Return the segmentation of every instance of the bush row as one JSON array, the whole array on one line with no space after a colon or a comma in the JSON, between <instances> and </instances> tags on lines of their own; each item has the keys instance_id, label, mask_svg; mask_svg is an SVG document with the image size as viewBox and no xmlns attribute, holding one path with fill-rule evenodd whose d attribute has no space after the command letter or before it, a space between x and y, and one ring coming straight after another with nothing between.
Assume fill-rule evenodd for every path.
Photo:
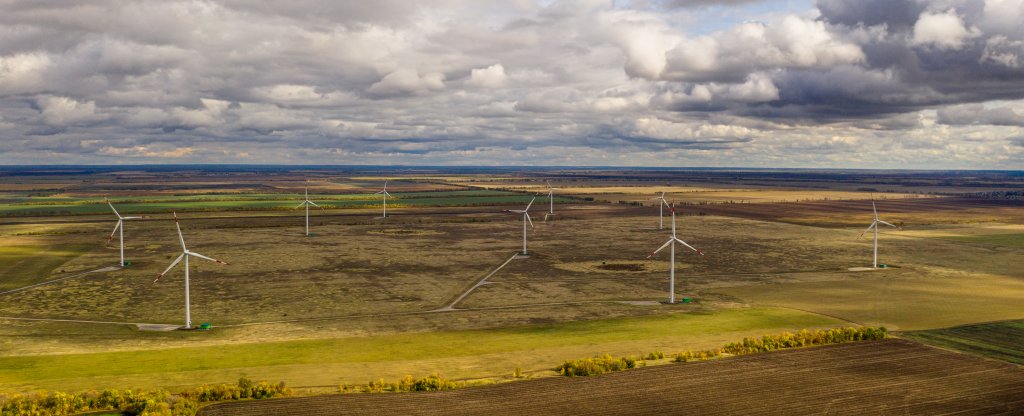
<instances>
[{"instance_id":1,"label":"bush row","mask_svg":"<svg viewBox=\"0 0 1024 416\"><path fill-rule=\"evenodd\" d=\"M435 374L423 378L415 379L410 375L406 375L402 380L393 383L387 382L382 379L375 381L371 381L364 385L339 385L339 391L345 393L366 392L370 393L393 392L430 391L450 390L466 386L464 382L458 382L449 380L441 376Z\"/></svg>"},{"instance_id":2,"label":"bush row","mask_svg":"<svg viewBox=\"0 0 1024 416\"><path fill-rule=\"evenodd\" d=\"M699 351L687 351L674 354L673 362L682 362L707 360L726 355L740 355L772 351L780 349L848 342L884 339L887 333L886 328L864 327L859 328L849 327L823 330L802 330L794 334L786 332L776 335L766 335L759 338L748 337L739 342L730 343L721 348ZM652 352L640 359L629 357L614 358L607 354L600 357L566 361L554 369L561 375L571 377L596 375L616 371L620 371L645 365L642 359L653 360L665 358L662 352Z\"/></svg>"},{"instance_id":3,"label":"bush row","mask_svg":"<svg viewBox=\"0 0 1024 416\"><path fill-rule=\"evenodd\" d=\"M614 357L607 354L597 357L566 361L554 369L561 375L570 377L581 376L589 376L635 368L639 365L643 366L643 360L637 359L633 357Z\"/></svg>"},{"instance_id":4,"label":"bush row","mask_svg":"<svg viewBox=\"0 0 1024 416\"><path fill-rule=\"evenodd\" d=\"M745 338L740 342L731 343L722 348L722 352L733 355L739 355L764 352L787 348L832 344L855 341L874 340L886 338L887 328L862 327L860 328L848 327L823 330L801 330L795 334L786 332L776 335L766 335L759 338Z\"/></svg>"},{"instance_id":5,"label":"bush row","mask_svg":"<svg viewBox=\"0 0 1024 416\"><path fill-rule=\"evenodd\" d=\"M7 416L68 415L86 412L108 410L121 412L130 415L175 416L194 416L199 408L199 403L216 401L250 399L262 399L290 395L291 391L284 383L272 384L262 381L257 383L242 377L236 385L223 384L211 386L204 386L174 394L164 390L149 391L108 389L99 392L91 391L81 393L47 392L8 396L0 395L0 415Z\"/></svg>"}]
</instances>

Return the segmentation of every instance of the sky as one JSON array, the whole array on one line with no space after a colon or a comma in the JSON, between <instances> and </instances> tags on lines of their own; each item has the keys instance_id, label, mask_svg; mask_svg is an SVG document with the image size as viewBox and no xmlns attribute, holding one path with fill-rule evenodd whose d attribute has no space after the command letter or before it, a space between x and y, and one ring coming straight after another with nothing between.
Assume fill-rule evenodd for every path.
<instances>
[{"instance_id":1,"label":"sky","mask_svg":"<svg viewBox=\"0 0 1024 416\"><path fill-rule=\"evenodd\" d=\"M615 166L970 169L1024 169L1024 0L580 0L289 1L61 0L0 0L0 164L177 164L196 163Z\"/></svg>"}]
</instances>

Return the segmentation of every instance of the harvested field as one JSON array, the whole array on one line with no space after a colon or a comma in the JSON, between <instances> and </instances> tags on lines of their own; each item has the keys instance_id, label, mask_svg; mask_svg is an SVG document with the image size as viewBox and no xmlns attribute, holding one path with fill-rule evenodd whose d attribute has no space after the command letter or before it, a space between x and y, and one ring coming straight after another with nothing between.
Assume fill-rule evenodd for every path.
<instances>
[{"instance_id":1,"label":"harvested field","mask_svg":"<svg viewBox=\"0 0 1024 416\"><path fill-rule=\"evenodd\" d=\"M278 415L331 415L388 413L425 415L538 414L562 415L567 414L687 414L720 415L759 412L778 414L894 414L917 415L968 414L1019 414L1024 411L1024 370L1016 366L940 350L901 339L833 345L700 362L659 366L587 378L553 378L431 393L341 395L219 404L203 409L200 414L206 416L273 414Z\"/></svg>"},{"instance_id":2,"label":"harvested field","mask_svg":"<svg viewBox=\"0 0 1024 416\"><path fill-rule=\"evenodd\" d=\"M915 225L989 222L1024 223L1024 205L1021 201L960 198L911 198L907 199L888 199L876 201L880 216L895 224L902 222ZM683 207L684 212L698 211L705 214L820 226L841 227L871 223L871 200L832 200L826 201L750 204L709 204Z\"/></svg>"}]
</instances>

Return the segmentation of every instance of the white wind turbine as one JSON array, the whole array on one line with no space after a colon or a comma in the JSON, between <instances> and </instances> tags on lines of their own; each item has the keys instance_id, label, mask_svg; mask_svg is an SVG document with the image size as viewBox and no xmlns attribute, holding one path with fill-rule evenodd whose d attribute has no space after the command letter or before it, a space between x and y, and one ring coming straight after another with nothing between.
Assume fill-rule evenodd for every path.
<instances>
[{"instance_id":1,"label":"white wind turbine","mask_svg":"<svg viewBox=\"0 0 1024 416\"><path fill-rule=\"evenodd\" d=\"M902 228L879 219L876 207L875 208L875 203L872 199L872 205L874 216L874 220L870 226L858 235L858 239L864 235L867 231L874 230L873 257L873 268L878 268L877 256L878 248L878 224L883 224L897 229L898 230L902 230Z\"/></svg>"},{"instance_id":2,"label":"white wind turbine","mask_svg":"<svg viewBox=\"0 0 1024 416\"><path fill-rule=\"evenodd\" d=\"M662 192L660 197L651 198L651 200L656 200L660 201L659 206L659 229L663 229L663 208L669 204L665 199L665 192Z\"/></svg>"},{"instance_id":3,"label":"white wind turbine","mask_svg":"<svg viewBox=\"0 0 1024 416\"><path fill-rule=\"evenodd\" d=\"M115 234L120 230L120 260L119 267L125 267L124 248L124 243L123 239L124 233L124 220L135 219L140 219L143 217L128 216L130 217L122 217L114 207L111 202L108 200L106 201L114 213L118 218L117 224L111 234L108 238L107 245L111 241Z\"/></svg>"},{"instance_id":4,"label":"white wind turbine","mask_svg":"<svg viewBox=\"0 0 1024 416\"><path fill-rule=\"evenodd\" d=\"M386 186L387 188L387 182L389 181L385 181L384 187L381 191L374 193L377 194L381 194L383 197L383 213L382 218L386 218L386 200L388 196L392 196L387 191Z\"/></svg>"},{"instance_id":5,"label":"white wind turbine","mask_svg":"<svg viewBox=\"0 0 1024 416\"><path fill-rule=\"evenodd\" d=\"M305 232L307 237L310 235L309 230L309 206L311 205L322 209L320 206L309 200L308 195L308 185L305 190L305 196L304 201L294 208L297 208L305 206Z\"/></svg>"},{"instance_id":6,"label":"white wind turbine","mask_svg":"<svg viewBox=\"0 0 1024 416\"><path fill-rule=\"evenodd\" d=\"M646 258L650 258L666 247L670 247L670 296L669 303L675 304L675 242L681 243L684 246L689 248L694 251L699 255L703 256L703 252L691 246L676 236L675 209L674 203L668 206L670 206L672 217L672 232L670 238L660 247L649 255Z\"/></svg>"},{"instance_id":7,"label":"white wind turbine","mask_svg":"<svg viewBox=\"0 0 1024 416\"><path fill-rule=\"evenodd\" d=\"M523 218L523 249L521 254L525 256L528 255L527 246L527 223L529 223L530 229L534 227L531 219L528 213L529 208L531 207L536 198L535 196L527 206L524 210L506 210L506 212L517 213L522 214Z\"/></svg>"},{"instance_id":8,"label":"white wind turbine","mask_svg":"<svg viewBox=\"0 0 1024 416\"><path fill-rule=\"evenodd\" d=\"M556 188L552 187L549 181L546 182L549 188L548 196L549 202L549 213L546 213L544 217L544 221L547 221L548 217L554 215L553 206L553 190L561 188Z\"/></svg>"},{"instance_id":9,"label":"white wind turbine","mask_svg":"<svg viewBox=\"0 0 1024 416\"><path fill-rule=\"evenodd\" d=\"M174 213L174 218L179 238L183 251L171 264L168 268L158 275L153 284L159 282L162 277L184 259L185 263L185 305L186 311L185 328L192 328L192 323L190 313L189 266L189 258L194 256L203 259L226 265L227 263L223 261L205 256L188 250L185 244L176 213Z\"/></svg>"}]
</instances>

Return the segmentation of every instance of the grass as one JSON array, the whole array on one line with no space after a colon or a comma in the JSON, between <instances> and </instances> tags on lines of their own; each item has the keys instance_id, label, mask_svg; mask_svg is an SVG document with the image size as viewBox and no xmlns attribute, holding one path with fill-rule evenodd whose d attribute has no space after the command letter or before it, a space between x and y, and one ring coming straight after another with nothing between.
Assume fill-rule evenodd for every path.
<instances>
[{"instance_id":1,"label":"grass","mask_svg":"<svg viewBox=\"0 0 1024 416\"><path fill-rule=\"evenodd\" d=\"M980 274L969 274L953 271L933 270L929 273L891 269L856 273L857 280L839 280L819 282L784 283L767 286L746 286L721 289L722 292L754 304L790 307L838 317L866 325L885 326L891 329L914 330L938 328L989 320L1014 319L1024 317L1024 312L1019 303L1024 294L1024 283L1018 278Z\"/></svg>"},{"instance_id":2,"label":"grass","mask_svg":"<svg viewBox=\"0 0 1024 416\"><path fill-rule=\"evenodd\" d=\"M1024 320L1014 320L961 326L923 331L903 332L900 336L925 343L1018 364L1024 364Z\"/></svg>"},{"instance_id":3,"label":"grass","mask_svg":"<svg viewBox=\"0 0 1024 416\"><path fill-rule=\"evenodd\" d=\"M127 197L110 198L122 215L138 213L166 212L171 210L182 211L283 210L294 208L301 197L294 194L213 194L207 195ZM533 196L510 192L483 190L468 190L464 191L450 191L395 193L393 198L389 198L389 207L441 207L497 205L527 203ZM7 197L0 204L0 216L47 216L101 214L110 213L110 209L102 199L92 198L46 197L18 198ZM358 208L375 207L381 205L381 197L371 194L349 194L345 195L310 195L310 199L325 208ZM555 198L556 203L570 202L565 198Z\"/></svg>"},{"instance_id":4,"label":"grass","mask_svg":"<svg viewBox=\"0 0 1024 416\"><path fill-rule=\"evenodd\" d=\"M95 248L97 245L77 244L54 244L38 243L34 244L13 245L0 247L0 291L13 289L45 280L57 268L68 261L77 257Z\"/></svg>"},{"instance_id":5,"label":"grass","mask_svg":"<svg viewBox=\"0 0 1024 416\"><path fill-rule=\"evenodd\" d=\"M826 317L781 309L756 308L723 311L707 314L678 314L641 318L623 318L466 331L450 331L314 340L306 340L103 353L0 357L0 391L39 388L71 390L108 387L167 387L178 382L188 385L229 381L242 375L285 380L293 386L363 382L377 377L398 378L405 374L445 373L449 377L481 377L503 374L515 367L514 362L529 370L548 369L561 359L600 353L630 353L672 346L676 349L701 348L718 345L727 340L786 329L838 326L840 322Z\"/></svg>"},{"instance_id":6,"label":"grass","mask_svg":"<svg viewBox=\"0 0 1024 416\"><path fill-rule=\"evenodd\" d=\"M961 236L953 236L941 237L944 239L957 242L961 242L977 244L993 245L1017 248L1024 248L1024 233L1016 233L1012 234L995 234L983 235Z\"/></svg>"}]
</instances>

